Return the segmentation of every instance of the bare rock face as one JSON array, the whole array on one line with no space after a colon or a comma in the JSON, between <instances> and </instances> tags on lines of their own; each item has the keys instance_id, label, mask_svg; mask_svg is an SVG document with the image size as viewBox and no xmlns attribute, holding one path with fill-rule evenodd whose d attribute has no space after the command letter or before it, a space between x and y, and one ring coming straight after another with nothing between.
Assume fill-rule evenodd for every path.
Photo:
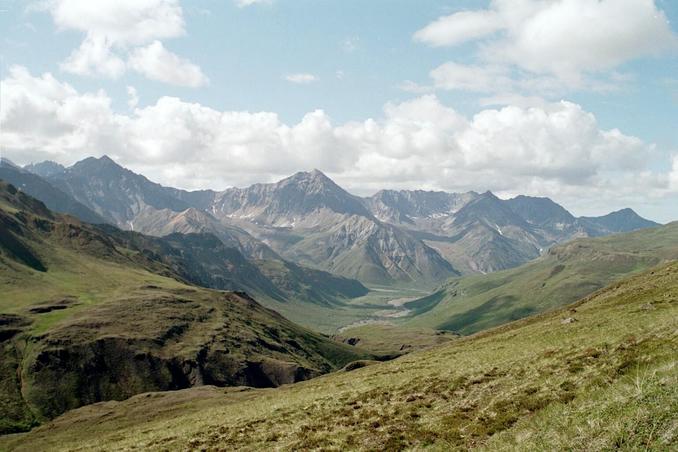
<instances>
[{"instance_id":1,"label":"bare rock face","mask_svg":"<svg viewBox=\"0 0 678 452\"><path fill-rule=\"evenodd\" d=\"M319 171L315 170L311 172L301 172L274 184L257 184L244 189L231 189L219 194L212 209L216 216L225 221L235 221L253 235L268 242L278 253L291 260L317 267L347 277L370 283L381 283L425 281L437 281L456 274L455 269L434 250L409 233L377 219L369 210L364 200L348 193Z\"/></svg>"},{"instance_id":2,"label":"bare rock face","mask_svg":"<svg viewBox=\"0 0 678 452\"><path fill-rule=\"evenodd\" d=\"M366 283L420 282L427 285L457 274L485 273L516 267L545 253L551 246L579 237L604 235L657 225L626 209L601 217L575 217L550 199L524 196L503 200L488 192L451 193L416 190L383 190L366 199L350 194L318 170L297 173L276 183L257 184L244 188L232 188L219 192L208 190L190 192L162 186L124 168L106 156L86 159L66 169L48 162L25 168L41 175L61 194L79 206L81 215L90 214L123 228L159 236L175 233L212 233L227 245L237 248L247 259L286 259L361 280Z\"/></svg>"}]
</instances>

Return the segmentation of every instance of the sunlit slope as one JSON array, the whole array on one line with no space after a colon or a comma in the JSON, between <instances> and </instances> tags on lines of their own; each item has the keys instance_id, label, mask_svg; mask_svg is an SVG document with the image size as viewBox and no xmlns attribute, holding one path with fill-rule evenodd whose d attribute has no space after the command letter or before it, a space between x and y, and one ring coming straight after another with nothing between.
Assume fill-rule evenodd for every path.
<instances>
[{"instance_id":1,"label":"sunlit slope","mask_svg":"<svg viewBox=\"0 0 678 452\"><path fill-rule=\"evenodd\" d=\"M28 434L2 440L2 447L21 450L71 449L75 450L144 448L149 450L222 449L270 450L333 449L391 450L434 446L434 450L481 448L489 450L672 450L678 443L674 414L678 411L678 265L674 262L624 280L562 310L533 317L422 352L414 353L387 363L381 363L272 390L229 392L206 388L136 397L122 403L107 403L75 410Z\"/></svg>"},{"instance_id":2,"label":"sunlit slope","mask_svg":"<svg viewBox=\"0 0 678 452\"><path fill-rule=\"evenodd\" d=\"M469 334L530 315L563 306L591 293L623 277L667 261L678 259L678 221L665 226L599 238L580 239L553 248L542 258L514 269L489 274L451 279L440 290L429 296L406 304L416 315L404 323L411 327L425 327L448 330L464 334Z\"/></svg>"}]
</instances>

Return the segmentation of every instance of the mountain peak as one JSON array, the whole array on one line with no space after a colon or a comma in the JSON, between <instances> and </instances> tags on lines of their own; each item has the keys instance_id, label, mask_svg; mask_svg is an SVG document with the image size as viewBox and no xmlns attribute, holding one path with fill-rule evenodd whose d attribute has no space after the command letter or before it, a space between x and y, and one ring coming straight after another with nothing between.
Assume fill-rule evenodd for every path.
<instances>
[{"instance_id":1,"label":"mountain peak","mask_svg":"<svg viewBox=\"0 0 678 452\"><path fill-rule=\"evenodd\" d=\"M321 171L317 169L314 169L310 171L301 171L296 173L287 179L300 180L316 180L324 182L329 182L334 183L330 178Z\"/></svg>"},{"instance_id":2,"label":"mountain peak","mask_svg":"<svg viewBox=\"0 0 678 452\"><path fill-rule=\"evenodd\" d=\"M499 200L499 199L494 193L489 190L488 190L478 196L480 197L479 198L491 199L495 200Z\"/></svg>"},{"instance_id":3,"label":"mountain peak","mask_svg":"<svg viewBox=\"0 0 678 452\"><path fill-rule=\"evenodd\" d=\"M539 197L520 195L506 201L510 208L517 214L529 223L533 225L538 225L542 227L553 228L560 230L568 225L574 225L576 220L574 216L563 207L547 197Z\"/></svg>"},{"instance_id":4,"label":"mountain peak","mask_svg":"<svg viewBox=\"0 0 678 452\"><path fill-rule=\"evenodd\" d=\"M607 215L615 215L634 216L639 216L633 209L629 208L624 208L610 213Z\"/></svg>"},{"instance_id":5,"label":"mountain peak","mask_svg":"<svg viewBox=\"0 0 678 452\"><path fill-rule=\"evenodd\" d=\"M636 213L633 209L629 208L623 208L609 213L599 218L617 218L622 219L620 218L627 219L642 219L642 217Z\"/></svg>"},{"instance_id":6,"label":"mountain peak","mask_svg":"<svg viewBox=\"0 0 678 452\"><path fill-rule=\"evenodd\" d=\"M84 159L76 163L68 169L75 172L84 171L88 172L91 171L99 172L104 171L118 172L123 171L129 171L117 163L111 158L106 155L99 158L89 157Z\"/></svg>"},{"instance_id":7,"label":"mountain peak","mask_svg":"<svg viewBox=\"0 0 678 452\"><path fill-rule=\"evenodd\" d=\"M624 208L600 217L581 217L580 220L589 227L593 226L598 231L594 231L594 235L600 235L601 227L603 232L607 233L628 232L639 229L658 226L659 224L653 221L645 219L639 215L631 208Z\"/></svg>"},{"instance_id":8,"label":"mountain peak","mask_svg":"<svg viewBox=\"0 0 678 452\"><path fill-rule=\"evenodd\" d=\"M282 186L296 185L305 191L324 191L334 191L339 190L344 191L335 182L322 172L316 169L309 171L304 171L298 172L291 176L280 181L275 185Z\"/></svg>"}]
</instances>

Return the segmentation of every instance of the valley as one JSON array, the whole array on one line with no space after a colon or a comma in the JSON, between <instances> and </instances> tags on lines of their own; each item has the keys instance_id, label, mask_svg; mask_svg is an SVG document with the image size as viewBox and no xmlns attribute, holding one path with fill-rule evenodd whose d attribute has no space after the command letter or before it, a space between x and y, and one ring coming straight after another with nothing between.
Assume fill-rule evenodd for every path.
<instances>
[{"instance_id":1,"label":"valley","mask_svg":"<svg viewBox=\"0 0 678 452\"><path fill-rule=\"evenodd\" d=\"M124 401L99 404L75 410L28 434L0 439L0 446L21 451L56 447L82 449L104 445L103 449L141 448L151 450L206 448L302 449L313 448L365 449L374 448L480 448L488 450L579 449L583 447L599 450L614 448L668 450L675 444L677 369L678 268L674 262L621 281L564 309L526 319L389 362L345 371L272 390L227 390L205 387L167 393L150 393Z\"/></svg>"},{"instance_id":2,"label":"valley","mask_svg":"<svg viewBox=\"0 0 678 452\"><path fill-rule=\"evenodd\" d=\"M548 374L530 377L537 390L502 386L507 394L526 391L525 407L506 400L470 402L488 396L483 382L515 375L556 339L543 338L504 368L497 352L508 337L541 334L571 313L579 323L581 308L567 307L579 300L585 312L597 297L607 300L620 286L639 294L639 278L654 278L648 269L662 268L658 296L663 315L673 311L675 265L667 264L678 259L678 224L660 226L622 210L600 218L575 218L550 200L520 197L505 202L490 193L379 192L373 199L351 196L319 171L297 174L283 181L221 192L188 192L159 186L103 157L64 168L43 164L30 169L50 168L47 179L15 166L0 166L3 176L20 187L0 182L0 253L2 368L3 433L32 431L24 436L0 438L13 449L61 445L80 436L79 427L105 434L118 428L135 429L129 422L151 423L136 440L145 448L212 447L212 440L242 448L241 422L261 424L262 431L246 441L264 448L362 447L367 419L384 447L415 447L431 444L469 447L492 440L526 414L532 414L600 389L575 377L565 391L554 387ZM318 424L292 424L276 430L246 407L271 404L268 397L283 397L279 412L292 413L308 402L303 387L318 393L313 415L333 424L332 416L341 416L339 434L325 430ZM182 430L182 437L166 438L156 430L184 420L211 432L210 419L219 419L219 435ZM226 419L219 406L243 403L245 418ZM619 355L587 371L596 378L609 374ZM515 408L512 419L502 420L490 407L504 403ZM441 365L459 353L467 358L464 372ZM566 340L578 345L586 335L576 323ZM665 363L661 350L672 339L662 332L656 359ZM623 296L622 316L641 301ZM457 413L459 403L470 405L452 417L439 417L435 408ZM350 410L364 410L366 415L348 423ZM617 324L609 332L612 343L620 342ZM595 309L590 312L600 326L606 316ZM257 389L282 387L280 396ZM624 384L627 369L611 379ZM564 360L571 352L555 353L553 360ZM129 446L108 438L112 448ZM645 325L635 325L638 334L646 334ZM327 383L339 392L325 393ZM113 413L115 422L102 420Z\"/></svg>"},{"instance_id":3,"label":"valley","mask_svg":"<svg viewBox=\"0 0 678 452\"><path fill-rule=\"evenodd\" d=\"M678 452L678 27L678 0L295 1L291 0L3 0L0 9L0 452L180 451L213 452L429 452Z\"/></svg>"},{"instance_id":4,"label":"valley","mask_svg":"<svg viewBox=\"0 0 678 452\"><path fill-rule=\"evenodd\" d=\"M427 321L420 302L412 301L395 310L378 290L393 290L393 298L440 296L439 286L449 278L488 274L518 267L545 254L552 247L576 238L604 236L657 226L628 209L600 217L577 218L549 199L520 196L505 201L488 192L447 193L443 192L381 190L371 197L358 197L347 192L320 171L300 172L278 182L216 191L207 190L191 192L162 186L121 166L107 156L83 160L68 168L47 161L21 169L7 161L0 168L2 177L37 197L51 190L70 202L44 197L48 207L77 216L87 209L86 219L97 218L126 232L106 231L159 255L189 282L214 289L246 291L268 307L305 326L331 335L339 328L373 322L401 323L453 330L456 326ZM571 301L609 282L610 278L582 286L567 299Z\"/></svg>"}]
</instances>

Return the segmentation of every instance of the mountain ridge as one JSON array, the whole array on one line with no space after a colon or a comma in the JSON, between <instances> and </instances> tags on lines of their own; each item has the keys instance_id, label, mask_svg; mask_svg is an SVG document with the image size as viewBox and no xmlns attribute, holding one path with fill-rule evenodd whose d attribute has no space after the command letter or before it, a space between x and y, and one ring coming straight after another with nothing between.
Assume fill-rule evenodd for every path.
<instances>
[{"instance_id":1,"label":"mountain ridge","mask_svg":"<svg viewBox=\"0 0 678 452\"><path fill-rule=\"evenodd\" d=\"M498 198L491 192L452 193L417 190L380 190L372 196L363 198L350 194L319 170L301 171L274 183L261 183L242 188L231 188L221 191L206 190L191 192L162 186L124 168L108 157L85 159L60 173L50 175L48 179L88 207L123 229L136 229L152 235L162 235L174 232L213 232L229 245L234 245L250 258L282 258L373 284L415 283L429 286L455 274L485 273L512 268L540 256L550 247L578 237L606 235L658 225L627 210L600 217L575 217L561 206L547 198L520 196L506 200ZM194 208L191 221L186 216Z\"/></svg>"}]
</instances>

